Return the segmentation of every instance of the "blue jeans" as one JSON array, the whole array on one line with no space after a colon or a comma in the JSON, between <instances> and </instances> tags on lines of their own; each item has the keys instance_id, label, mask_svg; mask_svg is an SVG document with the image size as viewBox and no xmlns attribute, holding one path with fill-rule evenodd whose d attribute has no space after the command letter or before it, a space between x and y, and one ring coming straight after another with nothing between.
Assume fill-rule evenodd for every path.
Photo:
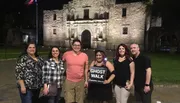
<instances>
[{"instance_id":1,"label":"blue jeans","mask_svg":"<svg viewBox=\"0 0 180 103\"><path fill-rule=\"evenodd\" d=\"M19 89L20 96L21 100L21 103L38 103L39 96L40 90L41 89L26 89L26 93L25 94L21 93L20 87Z\"/></svg>"},{"instance_id":2,"label":"blue jeans","mask_svg":"<svg viewBox=\"0 0 180 103\"><path fill-rule=\"evenodd\" d=\"M58 87L57 95L55 96L51 96L47 97L48 99L48 103L59 103L59 101L60 95L62 90L59 88Z\"/></svg>"}]
</instances>

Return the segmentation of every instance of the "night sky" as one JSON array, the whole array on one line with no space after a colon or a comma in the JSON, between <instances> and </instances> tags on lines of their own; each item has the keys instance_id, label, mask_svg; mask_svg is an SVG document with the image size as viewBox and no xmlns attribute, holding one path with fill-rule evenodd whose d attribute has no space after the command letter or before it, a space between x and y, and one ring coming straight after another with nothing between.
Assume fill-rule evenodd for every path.
<instances>
[{"instance_id":1,"label":"night sky","mask_svg":"<svg viewBox=\"0 0 180 103\"><path fill-rule=\"evenodd\" d=\"M26 9L26 6L24 4L26 0L1 0L1 8L2 8L6 11L14 11L19 10ZM47 9L54 9L61 8L63 4L68 3L68 1L72 1L70 0L38 0L40 5L41 5L42 8ZM117 3L125 2L136 1L145 1L143 0L116 0Z\"/></svg>"},{"instance_id":2,"label":"night sky","mask_svg":"<svg viewBox=\"0 0 180 103\"><path fill-rule=\"evenodd\" d=\"M179 0L154 0L154 3L153 12L155 15L159 14L160 11L162 17L163 15L164 19L164 20L167 20L167 23L171 25L177 25L176 23L178 22L178 26L180 23L180 13L178 12L180 9L180 7L178 3L176 2ZM1 7L1 14L4 14L14 12L23 14L27 14L32 15L30 14L34 12L35 5L28 6L24 4L26 0L1 0L1 4L0 9ZM63 4L67 3L71 0L38 0L39 2L39 8L40 10L47 9L61 9ZM117 3L127 2L138 1L146 1L144 0L116 0ZM3 16L0 18L4 18Z\"/></svg>"},{"instance_id":3,"label":"night sky","mask_svg":"<svg viewBox=\"0 0 180 103\"><path fill-rule=\"evenodd\" d=\"M29 6L25 5L25 1L27 0L1 0L0 5L1 10L0 23L0 35L2 35L4 31L2 29L7 22L11 23L12 21L13 23L13 27L32 28L34 27L35 23L35 6L34 4ZM162 27L166 29L164 30L172 30L170 31L176 30L180 30L180 15L179 10L180 12L180 7L178 3L177 4L178 0L154 0L154 5L152 8L153 15L158 15L162 16L163 20L163 22ZM38 0L39 2L39 16L41 19L42 21L42 11L45 9L61 9L63 5L64 4L71 0ZM116 3L135 2L138 1L146 1L144 0L116 0ZM13 19L7 19L6 21L7 15L13 15L12 18ZM2 38L1 38L2 40L4 39Z\"/></svg>"}]
</instances>

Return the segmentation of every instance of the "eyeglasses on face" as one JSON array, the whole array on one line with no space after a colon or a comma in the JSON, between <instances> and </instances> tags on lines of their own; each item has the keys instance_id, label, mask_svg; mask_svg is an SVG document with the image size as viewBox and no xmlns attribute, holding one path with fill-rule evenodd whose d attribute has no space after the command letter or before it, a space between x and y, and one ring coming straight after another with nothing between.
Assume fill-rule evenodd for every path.
<instances>
[{"instance_id":1,"label":"eyeglasses on face","mask_svg":"<svg viewBox=\"0 0 180 103\"><path fill-rule=\"evenodd\" d=\"M72 45L78 47L82 45L78 45L74 44Z\"/></svg>"}]
</instances>

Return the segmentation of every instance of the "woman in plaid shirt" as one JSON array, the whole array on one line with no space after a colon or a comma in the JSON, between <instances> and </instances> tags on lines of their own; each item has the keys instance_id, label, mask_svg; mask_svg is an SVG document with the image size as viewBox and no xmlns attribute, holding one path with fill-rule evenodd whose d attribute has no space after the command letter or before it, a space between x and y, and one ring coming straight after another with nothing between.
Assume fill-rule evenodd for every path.
<instances>
[{"instance_id":1,"label":"woman in plaid shirt","mask_svg":"<svg viewBox=\"0 0 180 103\"><path fill-rule=\"evenodd\" d=\"M52 47L49 54L49 59L47 60L42 68L43 75L42 76L42 81L44 85L43 93L44 95L48 95L49 90L48 85L54 83L56 83L58 88L56 96L47 96L48 100L48 103L58 103L58 102L60 95L62 88L61 90L63 83L63 79L65 70L64 69L63 62L60 58L60 51L58 47Z\"/></svg>"}]
</instances>

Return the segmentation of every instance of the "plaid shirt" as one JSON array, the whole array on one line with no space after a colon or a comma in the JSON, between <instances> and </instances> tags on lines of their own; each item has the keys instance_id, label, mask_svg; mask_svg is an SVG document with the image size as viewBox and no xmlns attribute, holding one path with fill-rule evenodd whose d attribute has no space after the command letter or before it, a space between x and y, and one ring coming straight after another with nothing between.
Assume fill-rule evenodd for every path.
<instances>
[{"instance_id":1,"label":"plaid shirt","mask_svg":"<svg viewBox=\"0 0 180 103\"><path fill-rule=\"evenodd\" d=\"M45 62L44 66L42 68L42 82L43 84L47 83L48 84L52 83L57 82L58 86L58 88L61 88L63 84L64 78L64 73L65 71L63 61L60 60L59 63L55 63L55 62L52 58L50 59L49 60Z\"/></svg>"}]
</instances>

